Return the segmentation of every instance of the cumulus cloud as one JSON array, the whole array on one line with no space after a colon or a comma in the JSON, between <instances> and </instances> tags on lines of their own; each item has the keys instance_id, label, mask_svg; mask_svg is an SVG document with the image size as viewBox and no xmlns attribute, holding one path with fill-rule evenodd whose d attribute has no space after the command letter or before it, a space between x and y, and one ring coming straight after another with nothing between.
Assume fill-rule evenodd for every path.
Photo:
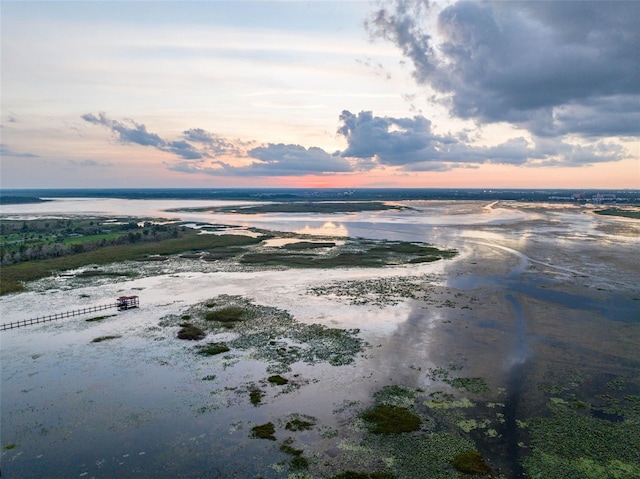
<instances>
[{"instance_id":1,"label":"cumulus cloud","mask_svg":"<svg viewBox=\"0 0 640 479\"><path fill-rule=\"evenodd\" d=\"M192 128L183 132L184 139L187 141L198 143L213 157L224 155L232 155L241 156L244 152L242 147L246 146L248 144L239 140L231 141L213 133L204 130L200 128Z\"/></svg>"},{"instance_id":2,"label":"cumulus cloud","mask_svg":"<svg viewBox=\"0 0 640 479\"><path fill-rule=\"evenodd\" d=\"M392 4L384 3L371 17L367 26L373 35L394 43L411 62L415 80L440 94L454 116L484 122L509 122L528 129L533 134L548 137L570 135L590 137L606 137L610 135L638 135L640 131L639 113L640 79L640 29L636 26L640 13L640 2L619 1L581 2L546 2L536 1L514 2L486 2L458 1L437 12L435 6L426 1L398 0ZM427 31L428 19L436 14L437 31ZM603 117L605 122L601 128L598 123Z\"/></svg>"},{"instance_id":3,"label":"cumulus cloud","mask_svg":"<svg viewBox=\"0 0 640 479\"><path fill-rule=\"evenodd\" d=\"M307 148L300 145L290 144L274 144L270 143L247 151L248 159L258 160L242 166L235 166L222 161L214 161L207 164L194 164L186 162L181 162L171 166L170 169L186 173L203 173L218 176L291 176L318 174L344 173L353 171L351 164L337 153L333 155L318 147Z\"/></svg>"},{"instance_id":4,"label":"cumulus cloud","mask_svg":"<svg viewBox=\"0 0 640 479\"><path fill-rule=\"evenodd\" d=\"M621 146L602 141L591 144L572 144L564 141L539 138L529 140L523 137L513 138L495 146L478 146L469 144L466 135L438 135L433 132L431 121L421 115L408 118L376 117L370 112L361 112L356 115L344 110L340 117L342 125L337 132L346 138L348 146L340 156L370 160L371 169L377 165L395 166L408 171L444 171L456 168L474 166L486 163L531 166L580 166L593 163L619 160L625 158L625 151Z\"/></svg>"}]
</instances>

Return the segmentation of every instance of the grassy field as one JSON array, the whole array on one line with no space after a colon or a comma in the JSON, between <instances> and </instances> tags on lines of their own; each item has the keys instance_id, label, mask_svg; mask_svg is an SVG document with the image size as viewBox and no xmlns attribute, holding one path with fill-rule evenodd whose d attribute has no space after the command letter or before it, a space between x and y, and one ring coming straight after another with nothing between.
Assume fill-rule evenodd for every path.
<instances>
[{"instance_id":1,"label":"grassy field","mask_svg":"<svg viewBox=\"0 0 640 479\"><path fill-rule=\"evenodd\" d=\"M182 237L168 239L157 242L146 242L107 246L88 252L41 260L34 260L6 266L0 267L0 295L24 290L23 282L36 280L64 270L72 269L91 264L104 264L142 258L149 255L165 255L227 247L248 245L257 243L262 240L242 235L201 235L194 230L187 230Z\"/></svg>"}]
</instances>

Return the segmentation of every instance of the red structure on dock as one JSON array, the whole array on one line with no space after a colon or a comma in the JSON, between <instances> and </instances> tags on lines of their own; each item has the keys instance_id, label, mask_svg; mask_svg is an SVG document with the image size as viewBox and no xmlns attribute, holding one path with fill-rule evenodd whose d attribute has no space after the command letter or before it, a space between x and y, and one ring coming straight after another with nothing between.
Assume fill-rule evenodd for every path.
<instances>
[{"instance_id":1,"label":"red structure on dock","mask_svg":"<svg viewBox=\"0 0 640 479\"><path fill-rule=\"evenodd\" d=\"M139 298L136 294L132 296L122 296L117 299L116 305L118 310L120 311L139 307Z\"/></svg>"}]
</instances>

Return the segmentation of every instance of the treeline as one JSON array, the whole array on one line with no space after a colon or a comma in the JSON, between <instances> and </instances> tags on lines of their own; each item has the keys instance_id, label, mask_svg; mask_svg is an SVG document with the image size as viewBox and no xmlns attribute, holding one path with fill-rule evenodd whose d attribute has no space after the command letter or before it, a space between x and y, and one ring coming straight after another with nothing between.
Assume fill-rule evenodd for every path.
<instances>
[{"instance_id":1,"label":"treeline","mask_svg":"<svg viewBox=\"0 0 640 479\"><path fill-rule=\"evenodd\" d=\"M42 220L1 222L0 229L2 240L0 247L0 265L5 266L27 261L40 260L94 251L102 247L132 243L164 241L166 239L180 237L185 227L177 225L165 225L146 222L142 224L132 221L119 224L108 224L108 229L92 220L58 220Z\"/></svg>"}]
</instances>

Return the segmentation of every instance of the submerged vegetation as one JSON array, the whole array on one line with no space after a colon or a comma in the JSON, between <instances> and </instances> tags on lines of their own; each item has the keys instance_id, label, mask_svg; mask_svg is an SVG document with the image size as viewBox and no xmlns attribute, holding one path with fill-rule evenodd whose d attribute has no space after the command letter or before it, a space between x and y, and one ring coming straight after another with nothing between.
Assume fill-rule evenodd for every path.
<instances>
[{"instance_id":1,"label":"submerged vegetation","mask_svg":"<svg viewBox=\"0 0 640 479\"><path fill-rule=\"evenodd\" d=\"M338 202L326 201L301 201L299 202L269 203L260 205L208 207L184 208L169 210L173 211L204 212L224 213L247 214L282 213L321 213L325 214L340 213L348 213L368 211L398 210L406 208L389 204L379 201L342 201Z\"/></svg>"},{"instance_id":2,"label":"submerged vegetation","mask_svg":"<svg viewBox=\"0 0 640 479\"><path fill-rule=\"evenodd\" d=\"M420 429L420 418L410 411L408 408L379 404L367 410L362 414L362 418L367 422L369 431L375 434L394 434L415 431Z\"/></svg>"},{"instance_id":3,"label":"submerged vegetation","mask_svg":"<svg viewBox=\"0 0 640 479\"><path fill-rule=\"evenodd\" d=\"M116 339L122 337L119 335L107 335L103 336L97 337L92 340L93 343L97 343L109 340Z\"/></svg>"},{"instance_id":4,"label":"submerged vegetation","mask_svg":"<svg viewBox=\"0 0 640 479\"><path fill-rule=\"evenodd\" d=\"M596 214L608 216L616 216L629 218L636 219L640 219L640 209L634 208L635 209L613 207L599 210L594 210L595 215Z\"/></svg>"},{"instance_id":5,"label":"submerged vegetation","mask_svg":"<svg viewBox=\"0 0 640 479\"><path fill-rule=\"evenodd\" d=\"M275 441L277 440L275 434L275 425L271 422L269 422L264 424L255 426L251 429L251 436L255 438L264 439Z\"/></svg>"},{"instance_id":6,"label":"submerged vegetation","mask_svg":"<svg viewBox=\"0 0 640 479\"><path fill-rule=\"evenodd\" d=\"M181 329L178 331L177 336L179 339L188 340L199 340L205 338L206 334L203 330L196 326L190 323L181 323Z\"/></svg>"},{"instance_id":7,"label":"submerged vegetation","mask_svg":"<svg viewBox=\"0 0 640 479\"><path fill-rule=\"evenodd\" d=\"M300 362L311 364L323 362L336 366L350 364L365 346L358 336L359 330L355 329L350 330L331 328L317 324L306 324L296 321L288 312L275 308L256 305L241 297L223 295L192 307L178 316L167 317L161 321L161 326L174 326L181 323L180 317L187 315L191 317L190 323L182 323L183 329L199 331L192 339L201 339L209 332L214 334L227 331L230 323L237 336L224 344L232 350L247 352L250 358L267 362L269 371L275 375L289 371L293 363ZM217 319L212 320L211 315Z\"/></svg>"}]
</instances>

